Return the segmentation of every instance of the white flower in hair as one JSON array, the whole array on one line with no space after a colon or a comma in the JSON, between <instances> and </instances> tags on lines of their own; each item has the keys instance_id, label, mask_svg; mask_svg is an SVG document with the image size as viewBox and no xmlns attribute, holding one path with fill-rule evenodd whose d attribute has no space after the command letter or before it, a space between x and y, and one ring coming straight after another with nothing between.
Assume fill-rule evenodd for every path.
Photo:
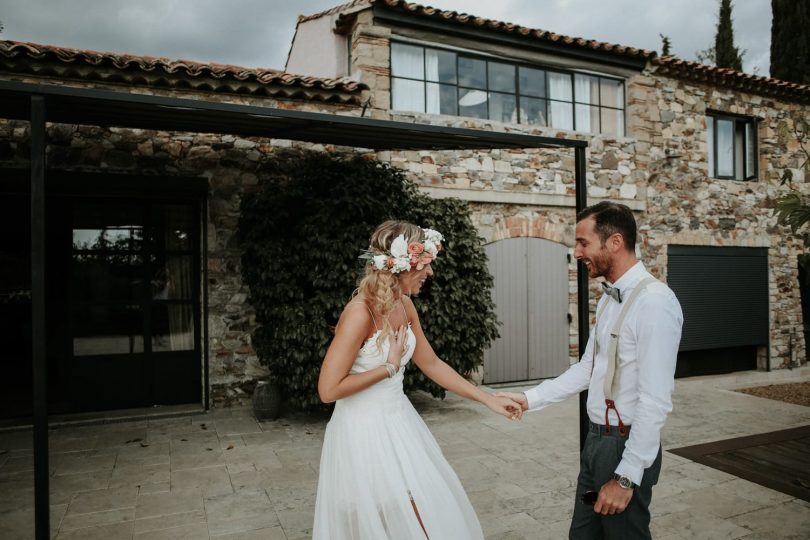
<instances>
[{"instance_id":1,"label":"white flower in hair","mask_svg":"<svg viewBox=\"0 0 810 540\"><path fill-rule=\"evenodd\" d=\"M429 228L423 228L423 232L427 241L437 244L441 243L444 239L443 235L437 231Z\"/></svg>"},{"instance_id":2,"label":"white flower in hair","mask_svg":"<svg viewBox=\"0 0 810 540\"><path fill-rule=\"evenodd\" d=\"M399 235L392 243L390 248L391 254L395 259L405 258L406 261L408 258L408 245L405 239L404 235Z\"/></svg>"},{"instance_id":3,"label":"white flower in hair","mask_svg":"<svg viewBox=\"0 0 810 540\"><path fill-rule=\"evenodd\" d=\"M377 255L373 257L373 263L377 270L382 270L386 269L386 262L388 258L386 255Z\"/></svg>"},{"instance_id":4,"label":"white flower in hair","mask_svg":"<svg viewBox=\"0 0 810 540\"><path fill-rule=\"evenodd\" d=\"M394 260L394 264L392 270L393 273L397 273L405 271L409 271L411 269L411 265L410 261L408 257L396 257Z\"/></svg>"},{"instance_id":5,"label":"white flower in hair","mask_svg":"<svg viewBox=\"0 0 810 540\"><path fill-rule=\"evenodd\" d=\"M424 243L425 252L426 251L435 257L437 255L438 251L436 243L435 243L429 239L426 239Z\"/></svg>"}]
</instances>

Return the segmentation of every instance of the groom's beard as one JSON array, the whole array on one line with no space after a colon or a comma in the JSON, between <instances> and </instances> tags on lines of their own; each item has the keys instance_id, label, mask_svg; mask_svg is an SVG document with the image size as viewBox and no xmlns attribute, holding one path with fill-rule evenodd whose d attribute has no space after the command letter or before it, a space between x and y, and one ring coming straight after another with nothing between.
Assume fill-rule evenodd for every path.
<instances>
[{"instance_id":1,"label":"groom's beard","mask_svg":"<svg viewBox=\"0 0 810 540\"><path fill-rule=\"evenodd\" d=\"M606 277L612 272L612 261L608 252L607 249L603 249L595 256L587 260L591 263L588 266L588 274L590 278Z\"/></svg>"}]
</instances>

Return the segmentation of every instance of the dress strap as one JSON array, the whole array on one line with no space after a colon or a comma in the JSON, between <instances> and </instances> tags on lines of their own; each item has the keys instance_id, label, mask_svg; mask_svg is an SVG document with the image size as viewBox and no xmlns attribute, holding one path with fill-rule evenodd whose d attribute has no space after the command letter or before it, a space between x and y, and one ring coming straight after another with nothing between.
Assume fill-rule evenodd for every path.
<instances>
[{"instance_id":1,"label":"dress strap","mask_svg":"<svg viewBox=\"0 0 810 540\"><path fill-rule=\"evenodd\" d=\"M403 302L400 299L400 304L402 308L406 323L410 324L410 321L409 321L407 312Z\"/></svg>"},{"instance_id":2,"label":"dress strap","mask_svg":"<svg viewBox=\"0 0 810 540\"><path fill-rule=\"evenodd\" d=\"M378 331L379 329L376 323L376 320L374 316L373 312L370 308L365 302L357 301L356 301L349 302L349 305L354 304L360 304L364 305L367 309L368 310L373 322L375 329L375 331Z\"/></svg>"}]
</instances>

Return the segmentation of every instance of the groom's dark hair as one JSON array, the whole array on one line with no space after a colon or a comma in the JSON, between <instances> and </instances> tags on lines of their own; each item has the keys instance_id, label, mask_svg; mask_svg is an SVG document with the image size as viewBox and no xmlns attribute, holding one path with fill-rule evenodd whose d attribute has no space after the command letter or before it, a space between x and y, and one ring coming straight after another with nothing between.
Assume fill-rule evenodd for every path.
<instances>
[{"instance_id":1,"label":"groom's dark hair","mask_svg":"<svg viewBox=\"0 0 810 540\"><path fill-rule=\"evenodd\" d=\"M634 252L636 243L637 231L635 219L629 207L623 204L607 201L603 201L588 207L578 213L576 217L577 223L590 217L594 217L595 229L603 246L608 238L614 234L619 233L623 237L625 245L628 251Z\"/></svg>"}]
</instances>

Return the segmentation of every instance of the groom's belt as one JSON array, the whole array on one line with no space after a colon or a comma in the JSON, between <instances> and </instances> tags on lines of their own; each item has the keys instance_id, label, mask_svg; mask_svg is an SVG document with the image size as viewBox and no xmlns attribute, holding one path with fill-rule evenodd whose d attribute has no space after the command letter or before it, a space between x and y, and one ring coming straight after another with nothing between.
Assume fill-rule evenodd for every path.
<instances>
[{"instance_id":1,"label":"groom's belt","mask_svg":"<svg viewBox=\"0 0 810 540\"><path fill-rule=\"evenodd\" d=\"M589 421L589 431L590 431L600 436L624 437L628 437L632 426L626 425L624 426L625 430L622 435L615 425L611 428L608 426L606 426Z\"/></svg>"}]
</instances>

